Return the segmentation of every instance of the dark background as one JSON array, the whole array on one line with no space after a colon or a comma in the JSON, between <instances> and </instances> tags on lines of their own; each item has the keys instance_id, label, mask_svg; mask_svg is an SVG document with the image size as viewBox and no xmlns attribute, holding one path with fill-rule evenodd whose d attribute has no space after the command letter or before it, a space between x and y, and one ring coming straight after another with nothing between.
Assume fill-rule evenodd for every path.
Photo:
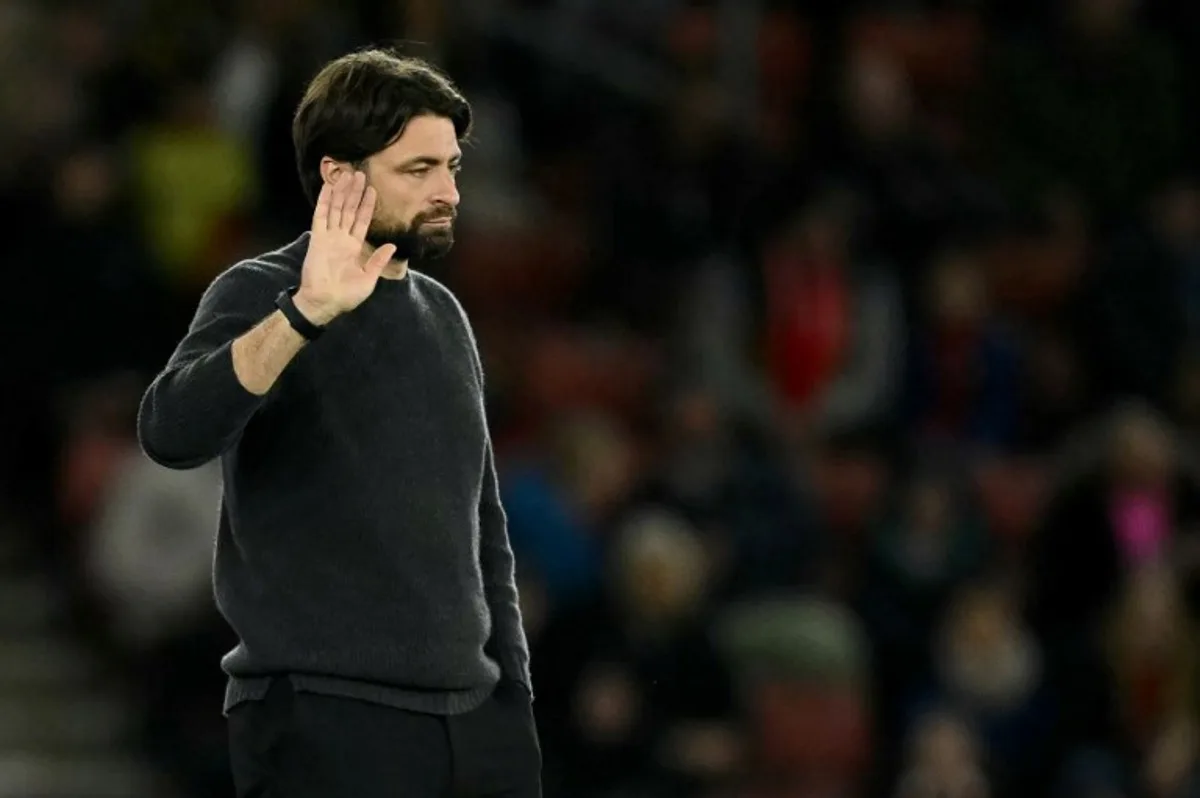
<instances>
[{"instance_id":1,"label":"dark background","mask_svg":"<svg viewBox=\"0 0 1200 798\"><path fill-rule=\"evenodd\" d=\"M1200 5L1162 0L959 2L592 0L391 1L267 0L6 1L0 5L0 199L4 247L0 534L0 796L226 798L228 782L218 659L233 643L211 604L209 565L220 484L211 467L169 473L138 453L132 425L140 393L182 335L206 283L238 258L287 243L309 223L292 160L288 120L305 82L326 59L367 43L396 43L449 69L476 106L476 140L467 150L459 244L446 262L419 265L458 293L477 329L490 383L489 405L533 658L548 798L1178 797L1199 795L1200 478L1194 464L1200 417L1200 188L1197 184Z\"/></svg>"}]
</instances>

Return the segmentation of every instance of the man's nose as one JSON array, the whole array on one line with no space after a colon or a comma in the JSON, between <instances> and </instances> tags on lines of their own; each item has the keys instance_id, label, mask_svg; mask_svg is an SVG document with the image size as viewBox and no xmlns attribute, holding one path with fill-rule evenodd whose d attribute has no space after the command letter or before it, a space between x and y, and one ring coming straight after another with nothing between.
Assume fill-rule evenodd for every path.
<instances>
[{"instance_id":1,"label":"man's nose","mask_svg":"<svg viewBox=\"0 0 1200 798\"><path fill-rule=\"evenodd\" d=\"M460 196L457 187L457 182L455 173L449 170L443 170L440 175L440 181L435 194L432 198L436 203L447 205L451 207L455 207L459 204Z\"/></svg>"}]
</instances>

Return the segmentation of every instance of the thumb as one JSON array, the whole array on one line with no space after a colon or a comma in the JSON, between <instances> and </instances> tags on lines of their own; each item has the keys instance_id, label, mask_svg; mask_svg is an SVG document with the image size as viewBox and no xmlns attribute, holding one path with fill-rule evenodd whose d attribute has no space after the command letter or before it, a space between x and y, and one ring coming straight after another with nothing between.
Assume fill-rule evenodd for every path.
<instances>
[{"instance_id":1,"label":"thumb","mask_svg":"<svg viewBox=\"0 0 1200 798\"><path fill-rule=\"evenodd\" d=\"M364 266L364 270L373 276L378 277L393 257L397 250L395 244L384 244L373 253Z\"/></svg>"}]
</instances>

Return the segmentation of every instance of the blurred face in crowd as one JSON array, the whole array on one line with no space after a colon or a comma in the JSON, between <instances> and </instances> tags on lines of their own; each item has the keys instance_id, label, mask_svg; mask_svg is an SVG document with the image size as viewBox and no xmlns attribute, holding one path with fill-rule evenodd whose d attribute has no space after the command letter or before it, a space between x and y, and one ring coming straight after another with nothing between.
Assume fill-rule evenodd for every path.
<instances>
[{"instance_id":1,"label":"blurred face in crowd","mask_svg":"<svg viewBox=\"0 0 1200 798\"><path fill-rule=\"evenodd\" d=\"M627 741L629 734L637 723L642 712L643 697L631 675L625 668L610 664L596 664L587 670L580 680L573 703L573 708L579 732L592 744L605 745L619 745Z\"/></svg>"},{"instance_id":2,"label":"blurred face in crowd","mask_svg":"<svg viewBox=\"0 0 1200 798\"><path fill-rule=\"evenodd\" d=\"M1018 609L1005 589L994 585L978 585L968 589L955 599L942 632L938 656L939 672L947 687L957 698L977 707L1008 708L1021 705L1036 688L1041 680L1041 657L1027 630L1023 628Z\"/></svg>"},{"instance_id":3,"label":"blurred face in crowd","mask_svg":"<svg viewBox=\"0 0 1200 798\"><path fill-rule=\"evenodd\" d=\"M1087 38L1095 40L1112 38L1128 28L1137 9L1137 0L1074 0L1071 6L1072 21L1077 31Z\"/></svg>"},{"instance_id":4,"label":"blurred face in crowd","mask_svg":"<svg viewBox=\"0 0 1200 798\"><path fill-rule=\"evenodd\" d=\"M56 18L58 52L80 70L87 70L102 65L113 56L113 40L112 33L99 10L76 4L69 7Z\"/></svg>"},{"instance_id":5,"label":"blurred face in crowd","mask_svg":"<svg viewBox=\"0 0 1200 798\"><path fill-rule=\"evenodd\" d=\"M102 214L114 198L117 188L117 177L115 167L110 157L98 150L86 150L71 155L59 165L54 185L54 194L58 210L65 216L78 220L93 219Z\"/></svg>"},{"instance_id":6,"label":"blurred face in crowd","mask_svg":"<svg viewBox=\"0 0 1200 798\"><path fill-rule=\"evenodd\" d=\"M708 563L704 548L695 531L674 515L652 512L630 522L622 531L617 546L615 567L617 571L618 591L627 607L642 623L667 624L686 615L700 603L707 583Z\"/></svg>"},{"instance_id":7,"label":"blurred face in crowd","mask_svg":"<svg viewBox=\"0 0 1200 798\"><path fill-rule=\"evenodd\" d=\"M672 397L671 412L668 417L669 428L675 440L681 442L705 441L720 437L722 430L721 412L714 396L701 390L692 390Z\"/></svg>"},{"instance_id":8,"label":"blurred face in crowd","mask_svg":"<svg viewBox=\"0 0 1200 798\"><path fill-rule=\"evenodd\" d=\"M918 721L911 733L908 774L897 793L899 798L986 798L990 791L979 764L978 741L970 729L956 716L941 712L928 715Z\"/></svg>"},{"instance_id":9,"label":"blurred face in crowd","mask_svg":"<svg viewBox=\"0 0 1200 798\"><path fill-rule=\"evenodd\" d=\"M922 537L939 537L951 519L952 507L951 486L934 478L919 480L911 489L908 499L908 512L909 522L913 531Z\"/></svg>"},{"instance_id":10,"label":"blurred face in crowd","mask_svg":"<svg viewBox=\"0 0 1200 798\"><path fill-rule=\"evenodd\" d=\"M1179 587L1169 567L1160 563L1140 569L1134 573L1124 591L1117 615L1117 636L1126 656L1135 656L1168 650L1177 639L1186 622L1186 614L1183 608Z\"/></svg>"},{"instance_id":11,"label":"blurred face in crowd","mask_svg":"<svg viewBox=\"0 0 1200 798\"><path fill-rule=\"evenodd\" d=\"M981 271L981 267L971 255L964 253L945 254L935 265L930 290L930 300L935 317L943 324L952 327L970 327L982 320L986 314L988 305L987 288Z\"/></svg>"},{"instance_id":12,"label":"blurred face in crowd","mask_svg":"<svg viewBox=\"0 0 1200 798\"><path fill-rule=\"evenodd\" d=\"M957 532L953 494L950 485L935 476L928 475L919 478L907 487L904 499L902 534L894 555L904 571L906 578L923 582L943 579L954 564L950 556Z\"/></svg>"},{"instance_id":13,"label":"blurred face in crowd","mask_svg":"<svg viewBox=\"0 0 1200 798\"><path fill-rule=\"evenodd\" d=\"M553 431L550 443L553 467L560 484L583 517L600 518L621 502L632 482L635 467L632 445L623 430L609 418L603 415L582 414L562 419Z\"/></svg>"},{"instance_id":14,"label":"blurred face in crowd","mask_svg":"<svg viewBox=\"0 0 1200 798\"><path fill-rule=\"evenodd\" d=\"M462 157L454 124L450 119L431 115L414 117L395 141L357 166L365 171L368 183L375 188L378 196L373 220L366 241L376 248L388 242L397 245L396 260L406 260L411 257L441 257L450 250L454 242L453 228L459 197L456 181ZM326 159L321 165L327 181L352 174L356 165Z\"/></svg>"},{"instance_id":15,"label":"blurred face in crowd","mask_svg":"<svg viewBox=\"0 0 1200 798\"><path fill-rule=\"evenodd\" d=\"M913 107L913 102L908 77L898 63L880 53L861 51L851 57L844 87L844 102L850 121L861 136L870 141L884 141L903 133L909 128Z\"/></svg>"},{"instance_id":16,"label":"blurred face in crowd","mask_svg":"<svg viewBox=\"0 0 1200 798\"><path fill-rule=\"evenodd\" d=\"M914 751L916 759L939 770L950 770L973 765L975 758L975 742L969 729L957 718L951 715L939 713L923 718L915 732Z\"/></svg>"},{"instance_id":17,"label":"blurred face in crowd","mask_svg":"<svg viewBox=\"0 0 1200 798\"><path fill-rule=\"evenodd\" d=\"M1170 477L1173 468L1171 445L1166 432L1154 418L1145 414L1134 412L1121 419L1117 424L1113 441L1113 463L1116 477L1128 486L1146 487L1160 485Z\"/></svg>"},{"instance_id":18,"label":"blurred face in crowd","mask_svg":"<svg viewBox=\"0 0 1200 798\"><path fill-rule=\"evenodd\" d=\"M842 191L828 191L819 195L791 214L775 236L769 239L765 252L766 259L773 263L777 262L794 269L842 269L851 257L851 240L856 209L853 195Z\"/></svg>"},{"instance_id":19,"label":"blurred face in crowd","mask_svg":"<svg viewBox=\"0 0 1200 798\"><path fill-rule=\"evenodd\" d=\"M1194 777L1197 760L1200 755L1200 733L1194 720L1182 712L1180 717L1169 724L1153 743L1143 766L1143 775L1148 794L1157 798L1167 798L1171 796L1185 795L1191 792L1191 783Z\"/></svg>"},{"instance_id":20,"label":"blurred face in crowd","mask_svg":"<svg viewBox=\"0 0 1200 798\"><path fill-rule=\"evenodd\" d=\"M1160 236L1172 247L1183 252L1194 251L1200 243L1200 186L1185 184L1170 187L1157 199L1155 210L1155 223Z\"/></svg>"},{"instance_id":21,"label":"blurred face in crowd","mask_svg":"<svg viewBox=\"0 0 1200 798\"><path fill-rule=\"evenodd\" d=\"M979 589L969 592L960 599L951 616L951 644L984 661L989 660L1004 644L1005 639L1011 634L1013 623L1011 610L1001 594L991 589Z\"/></svg>"},{"instance_id":22,"label":"blurred face in crowd","mask_svg":"<svg viewBox=\"0 0 1200 798\"><path fill-rule=\"evenodd\" d=\"M694 499L702 499L718 489L728 472L731 462L729 447L730 441L729 431L716 400L709 394L701 390L690 390L670 398L665 417L665 458L663 464L664 477L677 494Z\"/></svg>"}]
</instances>

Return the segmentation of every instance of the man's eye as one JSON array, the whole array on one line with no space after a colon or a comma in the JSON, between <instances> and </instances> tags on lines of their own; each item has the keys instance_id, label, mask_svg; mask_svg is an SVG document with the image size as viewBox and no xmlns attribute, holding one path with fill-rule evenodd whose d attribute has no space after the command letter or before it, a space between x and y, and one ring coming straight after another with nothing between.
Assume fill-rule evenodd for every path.
<instances>
[{"instance_id":1,"label":"man's eye","mask_svg":"<svg viewBox=\"0 0 1200 798\"><path fill-rule=\"evenodd\" d=\"M423 176L428 174L430 170L428 167L419 167L414 169L408 170L410 174L418 176Z\"/></svg>"}]
</instances>

